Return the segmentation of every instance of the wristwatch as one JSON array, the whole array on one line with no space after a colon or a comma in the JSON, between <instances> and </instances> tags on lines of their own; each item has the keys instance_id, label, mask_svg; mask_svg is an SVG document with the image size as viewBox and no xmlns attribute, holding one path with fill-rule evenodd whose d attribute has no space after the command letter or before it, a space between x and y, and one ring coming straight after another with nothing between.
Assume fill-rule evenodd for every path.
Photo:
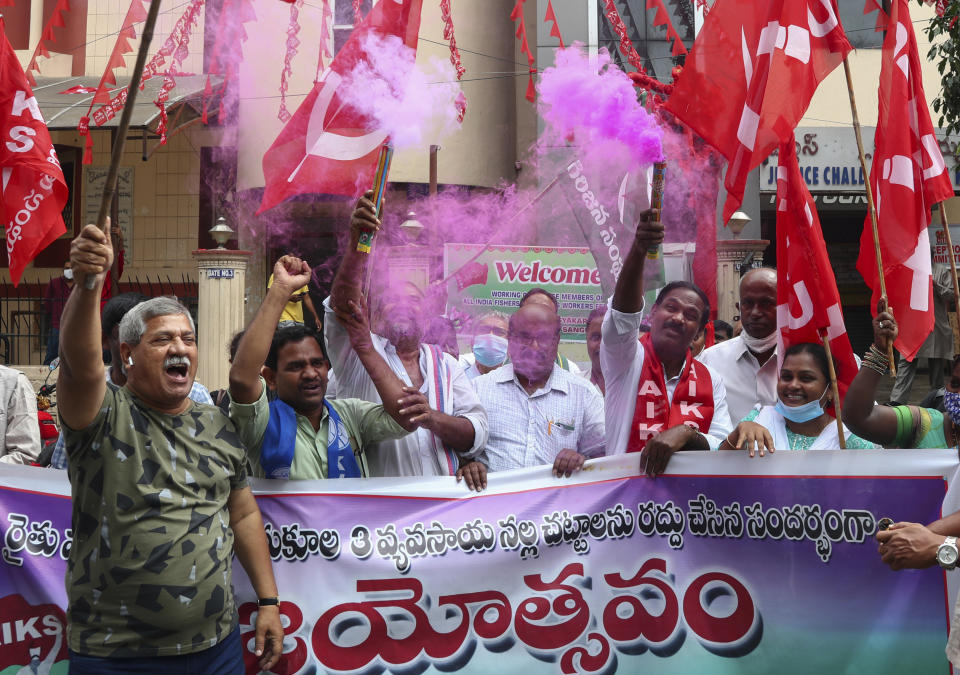
<instances>
[{"instance_id":1,"label":"wristwatch","mask_svg":"<svg viewBox=\"0 0 960 675\"><path fill-rule=\"evenodd\" d=\"M960 550L958 550L956 537L947 537L937 550L936 559L941 568L947 570L951 570L957 567L958 558L960 558Z\"/></svg>"},{"instance_id":2,"label":"wristwatch","mask_svg":"<svg viewBox=\"0 0 960 675\"><path fill-rule=\"evenodd\" d=\"M271 606L279 606L280 602L278 597L271 597L267 598L258 598L258 607ZM954 560L956 560L956 556L954 556Z\"/></svg>"}]
</instances>

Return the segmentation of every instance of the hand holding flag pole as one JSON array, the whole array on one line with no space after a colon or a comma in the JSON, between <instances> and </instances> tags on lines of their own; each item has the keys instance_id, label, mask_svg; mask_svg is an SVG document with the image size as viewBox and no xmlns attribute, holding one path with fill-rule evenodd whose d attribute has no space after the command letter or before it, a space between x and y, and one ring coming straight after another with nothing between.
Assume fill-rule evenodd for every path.
<instances>
[{"instance_id":1,"label":"hand holding flag pole","mask_svg":"<svg viewBox=\"0 0 960 675\"><path fill-rule=\"evenodd\" d=\"M892 313L887 301L887 295L879 236L877 214L871 187L868 180L866 193L872 226L872 231L880 289L881 301L883 308ZM843 62L851 108L852 118L862 172L865 178L870 175L866 162L851 75L848 59L845 54ZM893 353L893 343L888 344L888 357L891 377L896 377L896 365Z\"/></svg>"},{"instance_id":2,"label":"hand holding flag pole","mask_svg":"<svg viewBox=\"0 0 960 675\"><path fill-rule=\"evenodd\" d=\"M150 7L142 32L137 58L127 93L127 98L119 122L112 151L111 161L105 183L96 223L101 230L105 230L107 218L115 194L119 164L122 158L124 147L143 70L145 66L160 6L161 0L151 0ZM83 285L88 291L94 288L97 279L93 276L87 276Z\"/></svg>"},{"instance_id":3,"label":"hand holding flag pole","mask_svg":"<svg viewBox=\"0 0 960 675\"><path fill-rule=\"evenodd\" d=\"M389 141L382 145L379 153L376 172L373 183L373 198L377 218L381 218L385 188L392 159L393 149ZM366 231L361 234L357 244L357 252L371 254L375 235L375 231Z\"/></svg>"}]
</instances>

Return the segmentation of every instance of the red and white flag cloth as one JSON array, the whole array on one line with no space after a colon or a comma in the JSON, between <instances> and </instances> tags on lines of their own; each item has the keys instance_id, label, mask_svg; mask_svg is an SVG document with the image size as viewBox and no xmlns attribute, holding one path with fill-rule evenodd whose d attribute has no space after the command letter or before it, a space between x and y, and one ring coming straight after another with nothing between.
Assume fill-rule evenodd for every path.
<instances>
[{"instance_id":1,"label":"red and white flag cloth","mask_svg":"<svg viewBox=\"0 0 960 675\"><path fill-rule=\"evenodd\" d=\"M781 142L792 142L794 129L805 112L820 81L841 62L851 47L839 22L836 0L717 0L707 18L665 107L717 149L729 161L724 184L728 193L723 213L725 223L741 204L748 173L759 165Z\"/></svg>"},{"instance_id":2,"label":"red and white flag cloth","mask_svg":"<svg viewBox=\"0 0 960 675\"><path fill-rule=\"evenodd\" d=\"M18 284L24 268L47 245L65 233L62 210L68 199L68 189L47 128L38 105L15 53L6 36L4 21L0 19L0 125L3 145L0 149L0 186L2 193L0 200L0 219L6 231L6 245L12 283Z\"/></svg>"},{"instance_id":3,"label":"red and white flag cloth","mask_svg":"<svg viewBox=\"0 0 960 675\"><path fill-rule=\"evenodd\" d=\"M808 342L822 344L824 335L829 336L831 352L835 361L841 401L858 368L844 322L839 294L814 203L800 172L793 141L780 145L777 172L776 252L777 266L777 321L779 333L778 353L781 359L785 350L793 344Z\"/></svg>"},{"instance_id":4,"label":"red and white flag cloth","mask_svg":"<svg viewBox=\"0 0 960 675\"><path fill-rule=\"evenodd\" d=\"M934 321L931 276L931 255L928 234L932 205L953 196L952 185L936 138L924 95L918 50L906 0L892 2L890 20L883 47L879 91L879 113L870 183L877 211L879 237L888 299L899 324L899 336L894 346L906 358L911 361L932 329ZM869 213L865 222L857 268L872 290L871 311L876 312L880 289Z\"/></svg>"},{"instance_id":5,"label":"red and white flag cloth","mask_svg":"<svg viewBox=\"0 0 960 675\"><path fill-rule=\"evenodd\" d=\"M417 50L422 0L383 0L376 4L360 25L354 31L264 156L265 191L258 214L294 195L305 193L324 193L354 196L373 181L379 150L386 138L385 132L375 127L375 122L342 102L337 90L341 82L367 56L362 48L365 37L372 32L380 37L397 36L412 50Z\"/></svg>"}]
</instances>

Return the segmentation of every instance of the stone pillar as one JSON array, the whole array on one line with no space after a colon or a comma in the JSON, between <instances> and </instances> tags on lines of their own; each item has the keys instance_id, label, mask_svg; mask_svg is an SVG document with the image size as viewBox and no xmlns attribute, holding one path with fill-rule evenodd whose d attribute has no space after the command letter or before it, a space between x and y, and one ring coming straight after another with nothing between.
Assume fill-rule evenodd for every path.
<instances>
[{"instance_id":1,"label":"stone pillar","mask_svg":"<svg viewBox=\"0 0 960 675\"><path fill-rule=\"evenodd\" d=\"M769 244L768 240L744 239L717 240L717 251L718 273L717 281L718 303L718 318L732 324L732 317L738 313L736 307L739 297L739 283L741 276L741 270L745 264L750 268L763 267L763 253Z\"/></svg>"},{"instance_id":2,"label":"stone pillar","mask_svg":"<svg viewBox=\"0 0 960 675\"><path fill-rule=\"evenodd\" d=\"M192 252L197 261L199 274L198 311L199 360L197 372L197 380L211 390L227 387L229 370L228 351L229 342L234 334L244 327L246 276L248 261L251 255L249 251L218 249L203 249Z\"/></svg>"}]
</instances>

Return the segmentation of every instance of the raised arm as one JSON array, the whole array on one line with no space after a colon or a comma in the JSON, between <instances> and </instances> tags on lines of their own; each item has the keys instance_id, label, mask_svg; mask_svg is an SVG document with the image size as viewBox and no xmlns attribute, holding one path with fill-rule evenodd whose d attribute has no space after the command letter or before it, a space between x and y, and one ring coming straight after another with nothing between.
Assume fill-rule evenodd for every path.
<instances>
[{"instance_id":1,"label":"raised arm","mask_svg":"<svg viewBox=\"0 0 960 675\"><path fill-rule=\"evenodd\" d=\"M876 389L883 375L871 367L874 362L884 369L888 345L893 343L898 333L898 328L891 312L881 310L873 320L874 342L871 351L876 347L880 356L873 358L869 352L865 357L866 360L853 380L845 396L842 409L844 424L855 434L870 441L883 445L890 445L896 440L898 424L897 413L894 408L875 404Z\"/></svg>"},{"instance_id":2,"label":"raised arm","mask_svg":"<svg viewBox=\"0 0 960 675\"><path fill-rule=\"evenodd\" d=\"M337 319L347 332L352 348L370 377L383 403L384 408L393 419L408 432L414 432L418 426L413 420L410 414L404 415L400 414L401 400L405 395L403 383L374 346L368 319L369 313L365 302L360 297L361 305L352 299L347 302L348 313L337 316Z\"/></svg>"},{"instance_id":3,"label":"raised arm","mask_svg":"<svg viewBox=\"0 0 960 675\"><path fill-rule=\"evenodd\" d=\"M627 313L637 313L643 308L643 278L645 261L648 248L654 247L662 243L664 235L664 226L659 220L659 210L649 209L641 214L633 244L628 252L615 288L612 304L613 309Z\"/></svg>"},{"instance_id":4,"label":"raised arm","mask_svg":"<svg viewBox=\"0 0 960 675\"><path fill-rule=\"evenodd\" d=\"M106 389L101 337L100 300L104 276L109 272L113 257L113 250L109 236L93 225L87 225L71 244L70 258L75 277L75 285L64 308L61 320L61 334L70 338L61 340L60 349L61 359L57 387L59 416L72 429L83 429L93 422L101 407ZM95 276L96 282L92 289L87 289L85 283L87 276Z\"/></svg>"},{"instance_id":5,"label":"raised arm","mask_svg":"<svg viewBox=\"0 0 960 675\"><path fill-rule=\"evenodd\" d=\"M283 256L274 264L274 282L268 290L264 300L242 338L230 369L229 378L231 400L241 404L254 403L259 399L261 392L260 370L266 360L277 325L283 310L292 293L307 283L310 275L310 268L306 262L293 256Z\"/></svg>"},{"instance_id":6,"label":"raised arm","mask_svg":"<svg viewBox=\"0 0 960 675\"><path fill-rule=\"evenodd\" d=\"M372 200L373 192L368 190L358 201L350 222L350 237L346 252L333 281L330 297L330 307L340 317L351 313L349 302L360 303L364 273L371 255L357 251L357 244L361 233L380 229L380 222L376 215L375 206Z\"/></svg>"}]
</instances>

